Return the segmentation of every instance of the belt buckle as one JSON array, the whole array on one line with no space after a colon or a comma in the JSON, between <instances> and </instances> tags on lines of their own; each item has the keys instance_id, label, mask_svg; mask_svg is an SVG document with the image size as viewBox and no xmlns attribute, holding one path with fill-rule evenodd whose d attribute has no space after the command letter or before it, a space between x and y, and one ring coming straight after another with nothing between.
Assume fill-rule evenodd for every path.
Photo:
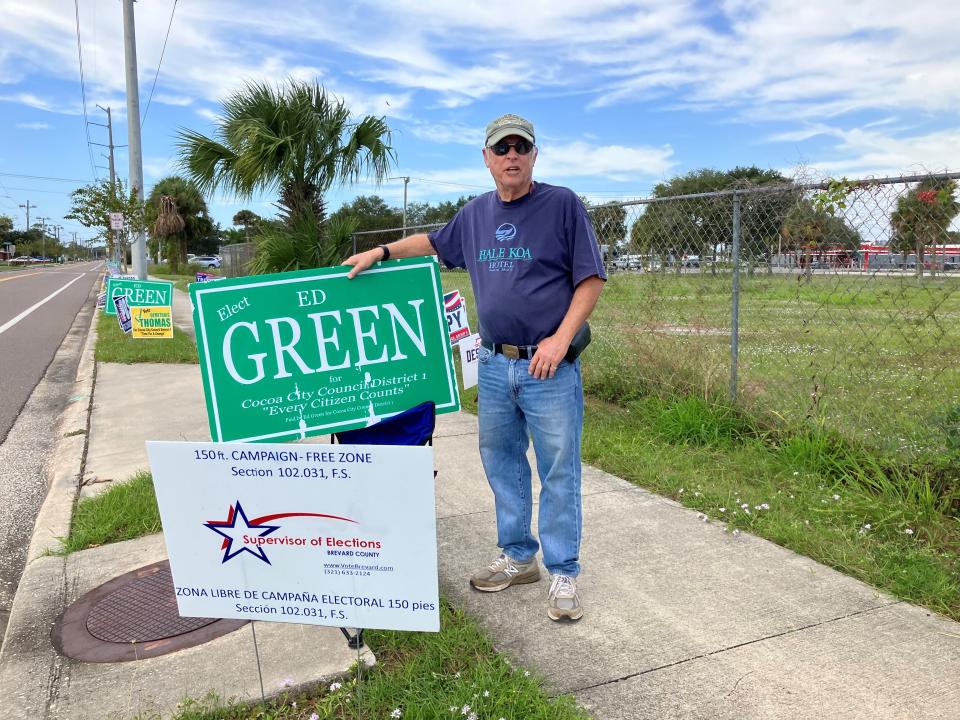
<instances>
[{"instance_id":1,"label":"belt buckle","mask_svg":"<svg viewBox=\"0 0 960 720\"><path fill-rule=\"evenodd\" d=\"M511 359L519 359L520 355L518 346L511 345L505 344L501 344L501 354Z\"/></svg>"}]
</instances>

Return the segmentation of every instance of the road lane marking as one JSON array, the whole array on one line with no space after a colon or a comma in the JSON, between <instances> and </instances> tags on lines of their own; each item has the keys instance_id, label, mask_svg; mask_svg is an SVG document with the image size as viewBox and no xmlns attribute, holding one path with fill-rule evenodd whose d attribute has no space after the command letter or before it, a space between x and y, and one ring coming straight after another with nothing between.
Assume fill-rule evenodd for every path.
<instances>
[{"instance_id":1,"label":"road lane marking","mask_svg":"<svg viewBox=\"0 0 960 720\"><path fill-rule=\"evenodd\" d=\"M19 277L24 277L33 275L42 274L43 273L39 272L33 272L24 274L20 274L9 277L4 278L0 278L0 282L3 282L9 280L15 279Z\"/></svg>"},{"instance_id":2,"label":"road lane marking","mask_svg":"<svg viewBox=\"0 0 960 720\"><path fill-rule=\"evenodd\" d=\"M83 277L83 275L79 275L59 289L25 310L4 324L0 326L0 334L2 334L21 320L68 288L74 283Z\"/></svg>"}]
</instances>

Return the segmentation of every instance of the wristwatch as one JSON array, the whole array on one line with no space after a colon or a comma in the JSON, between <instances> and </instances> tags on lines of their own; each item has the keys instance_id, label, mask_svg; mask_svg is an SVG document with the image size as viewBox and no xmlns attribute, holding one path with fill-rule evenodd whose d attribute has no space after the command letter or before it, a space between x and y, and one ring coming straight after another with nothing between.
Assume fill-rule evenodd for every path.
<instances>
[{"instance_id":1,"label":"wristwatch","mask_svg":"<svg viewBox=\"0 0 960 720\"><path fill-rule=\"evenodd\" d=\"M383 255L382 256L381 261L387 261L390 257L390 251L387 245L382 244L377 247L382 250Z\"/></svg>"}]
</instances>

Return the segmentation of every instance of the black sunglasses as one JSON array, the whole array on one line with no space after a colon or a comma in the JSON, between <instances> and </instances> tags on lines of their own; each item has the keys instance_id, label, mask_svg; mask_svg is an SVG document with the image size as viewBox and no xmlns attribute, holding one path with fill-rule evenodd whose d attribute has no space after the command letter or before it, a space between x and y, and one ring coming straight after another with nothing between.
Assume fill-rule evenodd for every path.
<instances>
[{"instance_id":1,"label":"black sunglasses","mask_svg":"<svg viewBox=\"0 0 960 720\"><path fill-rule=\"evenodd\" d=\"M505 156L509 151L512 146L519 155L525 155L531 152L534 147L534 143L524 139L509 143L504 141L499 142L489 147L496 156Z\"/></svg>"}]
</instances>

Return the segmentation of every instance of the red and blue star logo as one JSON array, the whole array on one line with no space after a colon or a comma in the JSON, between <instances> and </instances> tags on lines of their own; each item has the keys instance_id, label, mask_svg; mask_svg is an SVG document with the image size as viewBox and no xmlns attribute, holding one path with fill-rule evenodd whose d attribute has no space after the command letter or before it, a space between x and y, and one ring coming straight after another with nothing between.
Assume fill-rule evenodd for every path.
<instances>
[{"instance_id":1,"label":"red and blue star logo","mask_svg":"<svg viewBox=\"0 0 960 720\"><path fill-rule=\"evenodd\" d=\"M265 537L277 531L281 526L267 523L284 518L295 517L316 517L356 523L353 519L328 514L291 512L267 515L251 519L248 518L238 499L229 509L227 519L220 521L208 521L203 524L223 538L221 545L224 554L221 562L224 563L246 552L268 564L272 564L261 545L249 546L243 542L243 537ZM238 547L234 547L235 542Z\"/></svg>"}]
</instances>

